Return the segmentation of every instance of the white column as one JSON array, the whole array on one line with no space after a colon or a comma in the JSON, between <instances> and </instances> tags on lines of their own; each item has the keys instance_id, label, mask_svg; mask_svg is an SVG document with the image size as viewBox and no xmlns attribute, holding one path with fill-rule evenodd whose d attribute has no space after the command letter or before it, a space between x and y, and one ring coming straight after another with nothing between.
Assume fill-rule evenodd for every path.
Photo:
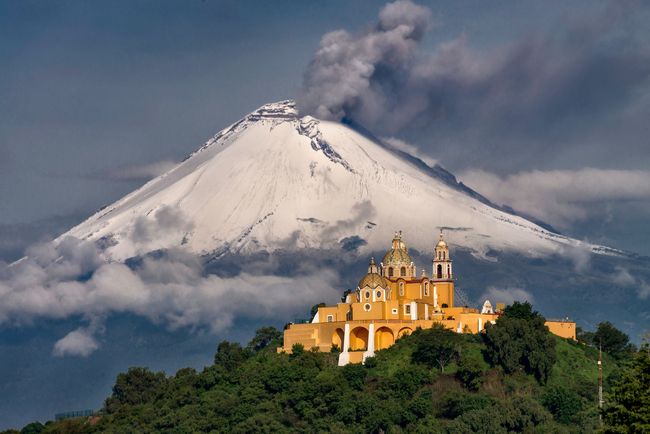
<instances>
[{"instance_id":1,"label":"white column","mask_svg":"<svg viewBox=\"0 0 650 434\"><path fill-rule=\"evenodd\" d=\"M478 332L481 332L482 330L482 319L480 316L478 319Z\"/></svg>"},{"instance_id":2,"label":"white column","mask_svg":"<svg viewBox=\"0 0 650 434\"><path fill-rule=\"evenodd\" d=\"M363 359L364 363L367 357L371 357L375 355L374 349L375 331L375 327L374 323L370 323L369 325L368 332L368 337L367 352L366 350L363 355Z\"/></svg>"},{"instance_id":3,"label":"white column","mask_svg":"<svg viewBox=\"0 0 650 434\"><path fill-rule=\"evenodd\" d=\"M412 301L411 304L411 319L413 320L417 320L418 318L417 309L417 305L415 301Z\"/></svg>"},{"instance_id":4,"label":"white column","mask_svg":"<svg viewBox=\"0 0 650 434\"><path fill-rule=\"evenodd\" d=\"M433 288L434 302L434 307L438 307L438 295L436 286L434 284Z\"/></svg>"},{"instance_id":5,"label":"white column","mask_svg":"<svg viewBox=\"0 0 650 434\"><path fill-rule=\"evenodd\" d=\"M342 352L340 353L338 362L338 366L343 366L349 364L349 354L348 349L350 346L350 326L347 322L344 327L344 336Z\"/></svg>"},{"instance_id":6,"label":"white column","mask_svg":"<svg viewBox=\"0 0 650 434\"><path fill-rule=\"evenodd\" d=\"M462 333L463 329L462 324L463 323L459 321L458 326L456 332L458 333Z\"/></svg>"}]
</instances>

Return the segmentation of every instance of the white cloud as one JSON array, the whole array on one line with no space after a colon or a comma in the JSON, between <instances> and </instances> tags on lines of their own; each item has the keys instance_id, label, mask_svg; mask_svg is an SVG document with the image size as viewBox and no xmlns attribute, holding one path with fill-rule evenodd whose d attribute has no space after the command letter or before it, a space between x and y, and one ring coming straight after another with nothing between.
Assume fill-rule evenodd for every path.
<instances>
[{"instance_id":1,"label":"white cloud","mask_svg":"<svg viewBox=\"0 0 650 434\"><path fill-rule=\"evenodd\" d=\"M62 319L81 316L89 322L88 326L75 329L55 344L53 354L60 356L72 355L87 356L100 347L94 335L103 330L102 321L111 314L125 312L139 315L170 329L187 328L218 333L230 327L236 318L273 318L293 316L315 302L334 299L340 295L337 288L338 274L328 269L303 270L303 274L291 277L245 272L233 277L222 277L205 273L200 259L181 250L172 250L154 257L145 257L137 267L132 268L120 263L110 262L94 243L69 237L57 245L49 243L35 246L30 249L31 254L16 264L0 267L0 324L29 324L40 319ZM79 276L92 276L81 282Z\"/></svg>"},{"instance_id":2,"label":"white cloud","mask_svg":"<svg viewBox=\"0 0 650 434\"><path fill-rule=\"evenodd\" d=\"M77 356L86 357L98 349L99 345L88 329L80 328L69 333L63 338L56 342L53 350L53 354L60 357L65 356Z\"/></svg>"},{"instance_id":3,"label":"white cloud","mask_svg":"<svg viewBox=\"0 0 650 434\"><path fill-rule=\"evenodd\" d=\"M496 203L510 206L516 210L527 213L555 225L565 227L572 222L584 219L588 216L588 206L605 201L650 201L650 171L634 170L613 170L586 168L577 170L527 171L503 177L481 170L469 170L462 173L459 177L462 182L484 195Z\"/></svg>"},{"instance_id":4,"label":"white cloud","mask_svg":"<svg viewBox=\"0 0 650 434\"><path fill-rule=\"evenodd\" d=\"M531 293L521 288L508 288L502 289L494 287L489 287L480 297L481 300L490 300L493 306L501 302L507 304L511 304L515 301L523 302L527 301L533 304L534 298Z\"/></svg>"}]
</instances>

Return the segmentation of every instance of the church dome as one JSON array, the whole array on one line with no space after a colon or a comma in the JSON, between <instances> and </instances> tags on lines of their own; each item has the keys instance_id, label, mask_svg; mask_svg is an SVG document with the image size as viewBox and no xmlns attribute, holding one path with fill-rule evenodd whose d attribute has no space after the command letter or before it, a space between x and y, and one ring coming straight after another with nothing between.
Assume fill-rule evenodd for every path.
<instances>
[{"instance_id":1,"label":"church dome","mask_svg":"<svg viewBox=\"0 0 650 434\"><path fill-rule=\"evenodd\" d=\"M358 286L361 290L367 286L371 289L379 288L377 287L384 288L388 288L388 283L386 279L377 273L368 273L359 282Z\"/></svg>"},{"instance_id":2,"label":"church dome","mask_svg":"<svg viewBox=\"0 0 650 434\"><path fill-rule=\"evenodd\" d=\"M408 250L404 242L402 241L400 233L396 233L392 243L392 248L383 256L382 262L384 266L407 266L411 264L412 260L409 254L408 255Z\"/></svg>"}]
</instances>

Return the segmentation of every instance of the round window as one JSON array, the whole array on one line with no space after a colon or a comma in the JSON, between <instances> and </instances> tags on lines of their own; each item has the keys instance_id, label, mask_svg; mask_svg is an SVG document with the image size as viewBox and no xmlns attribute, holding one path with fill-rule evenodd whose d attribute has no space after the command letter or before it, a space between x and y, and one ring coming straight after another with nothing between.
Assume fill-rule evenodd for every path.
<instances>
[{"instance_id":1,"label":"round window","mask_svg":"<svg viewBox=\"0 0 650 434\"><path fill-rule=\"evenodd\" d=\"M377 291L376 293L376 297L379 298L383 297L382 296L382 295L381 291Z\"/></svg>"},{"instance_id":2,"label":"round window","mask_svg":"<svg viewBox=\"0 0 650 434\"><path fill-rule=\"evenodd\" d=\"M371 305L368 303L367 302L364 306L364 310L366 311L370 311L371 309Z\"/></svg>"},{"instance_id":3,"label":"round window","mask_svg":"<svg viewBox=\"0 0 650 434\"><path fill-rule=\"evenodd\" d=\"M365 298L368 299L370 298L370 293L371 292L367 291L365 293Z\"/></svg>"}]
</instances>

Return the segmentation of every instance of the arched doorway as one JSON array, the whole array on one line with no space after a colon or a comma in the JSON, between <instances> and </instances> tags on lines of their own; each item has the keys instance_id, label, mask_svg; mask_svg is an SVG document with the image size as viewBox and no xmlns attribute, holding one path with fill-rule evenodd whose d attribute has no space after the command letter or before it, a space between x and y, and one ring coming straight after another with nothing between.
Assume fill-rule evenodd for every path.
<instances>
[{"instance_id":1,"label":"arched doorway","mask_svg":"<svg viewBox=\"0 0 650 434\"><path fill-rule=\"evenodd\" d=\"M344 333L342 329L338 328L334 331L334 332L332 336L332 345L336 345L339 349L343 350Z\"/></svg>"},{"instance_id":2,"label":"arched doorway","mask_svg":"<svg viewBox=\"0 0 650 434\"><path fill-rule=\"evenodd\" d=\"M394 337L393 333L391 329L386 327L382 327L375 331L375 350L379 350L387 348L394 344Z\"/></svg>"},{"instance_id":3,"label":"arched doorway","mask_svg":"<svg viewBox=\"0 0 650 434\"><path fill-rule=\"evenodd\" d=\"M412 329L408 327L403 327L405 328L400 329L397 336L398 339L406 335L408 335L412 333Z\"/></svg>"},{"instance_id":4,"label":"arched doorway","mask_svg":"<svg viewBox=\"0 0 650 434\"><path fill-rule=\"evenodd\" d=\"M354 351L357 350L363 350L367 349L368 345L368 330L363 327L358 327L353 329L350 333L350 349Z\"/></svg>"}]
</instances>

